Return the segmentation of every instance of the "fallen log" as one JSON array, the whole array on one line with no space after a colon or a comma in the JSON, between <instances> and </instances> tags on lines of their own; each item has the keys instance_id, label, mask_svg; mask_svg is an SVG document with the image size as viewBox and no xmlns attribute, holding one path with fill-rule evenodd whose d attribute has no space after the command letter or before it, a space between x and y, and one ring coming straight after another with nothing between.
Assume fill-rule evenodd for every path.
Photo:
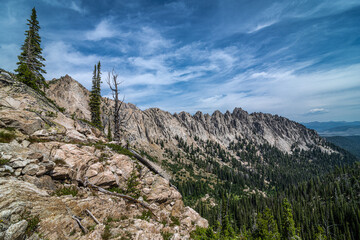
<instances>
[{"instance_id":1,"label":"fallen log","mask_svg":"<svg viewBox=\"0 0 360 240\"><path fill-rule=\"evenodd\" d=\"M86 234L87 232L87 231L82 225L79 218L77 216L73 215L72 216L72 217L78 224L83 233Z\"/></svg>"},{"instance_id":2,"label":"fallen log","mask_svg":"<svg viewBox=\"0 0 360 240\"><path fill-rule=\"evenodd\" d=\"M96 224L100 225L101 224L93 214L87 209L85 210L90 217L94 220Z\"/></svg>"},{"instance_id":3,"label":"fallen log","mask_svg":"<svg viewBox=\"0 0 360 240\"><path fill-rule=\"evenodd\" d=\"M167 179L169 181L169 185L177 190L178 190L176 186L173 185L170 181L170 179L168 179L155 168L148 160L144 158L134 150L130 148L128 148L129 151L134 154L134 157L147 167L149 169L156 174L163 178Z\"/></svg>"}]
</instances>

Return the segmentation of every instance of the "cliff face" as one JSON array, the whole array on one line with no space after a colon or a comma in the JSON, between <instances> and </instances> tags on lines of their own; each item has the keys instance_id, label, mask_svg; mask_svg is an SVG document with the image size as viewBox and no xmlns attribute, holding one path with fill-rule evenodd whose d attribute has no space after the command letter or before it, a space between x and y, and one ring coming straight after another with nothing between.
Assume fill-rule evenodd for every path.
<instances>
[{"instance_id":1,"label":"cliff face","mask_svg":"<svg viewBox=\"0 0 360 240\"><path fill-rule=\"evenodd\" d=\"M89 101L90 95L89 91L78 82L73 80L70 76L67 75L58 79L54 79L49 82L49 87L46 92L47 96L52 99L56 99L57 104L64 107L67 113L75 114L78 118L83 119L90 119Z\"/></svg>"},{"instance_id":2,"label":"cliff face","mask_svg":"<svg viewBox=\"0 0 360 240\"><path fill-rule=\"evenodd\" d=\"M15 81L6 75L0 73L0 239L101 239L105 238L118 239L128 238L141 239L163 239L163 236L172 236L172 239L189 239L189 235L197 226L208 227L207 221L191 208L184 206L181 194L162 177L152 172L124 149L108 144L102 133L77 118L89 118L87 101L88 93L82 86L67 76L51 84L47 95L55 99L58 106L25 85ZM67 108L63 114L61 107ZM98 222L88 213L91 212Z\"/></svg>"},{"instance_id":3,"label":"cliff face","mask_svg":"<svg viewBox=\"0 0 360 240\"><path fill-rule=\"evenodd\" d=\"M318 145L322 140L315 131L311 130L300 124L285 118L270 114L256 113L249 114L240 108L235 108L232 113L228 111L224 114L218 111L216 111L211 115L198 112L194 115L184 112L172 114L157 108L153 108L142 111L135 106L129 103L124 105L122 111L124 115L132 116L128 122L123 128L125 132L124 138L132 144L140 145L146 148L149 144L159 140L166 141L168 145L176 145L175 137L177 136L192 144L194 136L205 141L209 139L214 140L226 148L231 141L238 137L245 138L260 144L264 143L268 143L284 152L291 153L292 147L296 146L301 149L307 150L309 146ZM67 111L90 120L89 108L86 102L88 98L82 96L88 96L89 92L85 88L77 87L79 83L67 76L58 80L50 82L49 96L62 107L71 106ZM107 123L112 120L113 101L104 97L102 107L103 123L107 132Z\"/></svg>"}]
</instances>

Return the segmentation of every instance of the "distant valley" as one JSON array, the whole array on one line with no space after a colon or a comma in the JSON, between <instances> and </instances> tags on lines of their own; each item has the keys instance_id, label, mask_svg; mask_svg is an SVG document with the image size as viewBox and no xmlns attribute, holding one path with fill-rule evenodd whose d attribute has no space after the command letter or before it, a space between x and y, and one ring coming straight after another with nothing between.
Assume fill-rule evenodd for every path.
<instances>
[{"instance_id":1,"label":"distant valley","mask_svg":"<svg viewBox=\"0 0 360 240\"><path fill-rule=\"evenodd\" d=\"M308 128L313 129L317 131L320 136L328 137L331 136L360 136L360 121L349 122L341 121L330 121L328 122L316 122L302 123Z\"/></svg>"}]
</instances>

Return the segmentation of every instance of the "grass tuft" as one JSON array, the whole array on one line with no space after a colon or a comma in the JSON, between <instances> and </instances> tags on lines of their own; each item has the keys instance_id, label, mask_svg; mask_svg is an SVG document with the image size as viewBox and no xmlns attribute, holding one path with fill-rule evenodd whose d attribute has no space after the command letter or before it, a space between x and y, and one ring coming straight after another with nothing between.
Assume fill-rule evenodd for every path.
<instances>
[{"instance_id":1,"label":"grass tuft","mask_svg":"<svg viewBox=\"0 0 360 240\"><path fill-rule=\"evenodd\" d=\"M65 187L66 186L59 188L55 191L54 195L55 194L56 196L71 195L74 197L78 194L78 190L75 186Z\"/></svg>"},{"instance_id":2,"label":"grass tuft","mask_svg":"<svg viewBox=\"0 0 360 240\"><path fill-rule=\"evenodd\" d=\"M0 158L0 166L3 165L7 164L10 160Z\"/></svg>"},{"instance_id":3,"label":"grass tuft","mask_svg":"<svg viewBox=\"0 0 360 240\"><path fill-rule=\"evenodd\" d=\"M16 135L14 131L15 130L11 130L3 129L5 130L0 130L0 143L10 143L14 138L15 140Z\"/></svg>"}]
</instances>

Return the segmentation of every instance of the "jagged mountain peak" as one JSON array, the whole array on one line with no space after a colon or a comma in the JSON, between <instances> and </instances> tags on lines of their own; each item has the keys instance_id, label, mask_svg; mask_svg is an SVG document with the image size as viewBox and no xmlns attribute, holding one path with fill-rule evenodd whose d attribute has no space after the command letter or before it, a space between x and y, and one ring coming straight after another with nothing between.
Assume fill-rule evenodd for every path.
<instances>
[{"instance_id":1,"label":"jagged mountain peak","mask_svg":"<svg viewBox=\"0 0 360 240\"><path fill-rule=\"evenodd\" d=\"M211 115L199 111L192 115L184 111L172 114L157 108L150 108L143 111L131 103L123 104L123 113L132 116L124 128L124 137L135 144L139 144L146 147L149 142L153 142L157 139L172 139L176 136L180 136L188 140L195 136L201 139L213 139L221 144L225 147L238 136L249 139L258 143L267 143L280 149L285 152L291 153L291 147L295 144L302 149L307 149L307 145L316 145L320 138L315 132L306 128L302 125L281 116L255 112L250 114L246 111L239 107L235 108L232 112L228 111L222 113L218 110L214 111ZM56 80L51 81L50 87L47 93L49 97L55 101L62 107L67 107L67 112L75 115L80 118L90 120L89 102L89 91L68 75L67 75ZM103 97L102 113L103 124L107 130L107 124L112 121L112 114L113 100Z\"/></svg>"}]
</instances>

